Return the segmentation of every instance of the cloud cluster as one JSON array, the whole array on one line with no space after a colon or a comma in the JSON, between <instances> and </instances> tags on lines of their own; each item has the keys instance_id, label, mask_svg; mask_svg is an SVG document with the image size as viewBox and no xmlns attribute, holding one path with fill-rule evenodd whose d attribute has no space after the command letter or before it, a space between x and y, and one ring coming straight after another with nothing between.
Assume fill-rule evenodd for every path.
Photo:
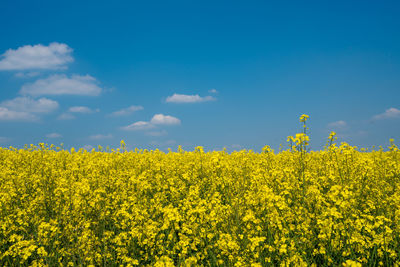
<instances>
[{"instance_id":1,"label":"cloud cluster","mask_svg":"<svg viewBox=\"0 0 400 267\"><path fill-rule=\"evenodd\" d=\"M59 106L58 102L50 99L45 98L41 98L36 100L29 97L17 97L11 100L7 100L0 103L0 106L8 108L15 111L19 111L37 113L49 113L57 109Z\"/></svg>"},{"instance_id":2,"label":"cloud cluster","mask_svg":"<svg viewBox=\"0 0 400 267\"><path fill-rule=\"evenodd\" d=\"M63 74L55 74L43 79L39 79L32 83L23 85L20 91L20 94L25 95L37 96L46 95L69 95L92 96L97 96L103 91L98 85L97 80L93 77L89 75L73 75L69 77Z\"/></svg>"},{"instance_id":3,"label":"cloud cluster","mask_svg":"<svg viewBox=\"0 0 400 267\"><path fill-rule=\"evenodd\" d=\"M153 129L154 128L158 125L177 125L181 124L181 121L177 118L169 115L159 114L155 114L149 122L145 121L139 121L124 127L122 127L123 130L132 131L136 131Z\"/></svg>"},{"instance_id":4,"label":"cloud cluster","mask_svg":"<svg viewBox=\"0 0 400 267\"><path fill-rule=\"evenodd\" d=\"M159 114L155 114L150 121L138 121L126 126L120 128L127 131L134 131L153 130L156 126L167 125L180 125L181 123L180 119L169 115ZM208 96L202 97L197 94L193 95L178 94L174 93L173 95L166 98L166 103L196 103L210 101L214 101L217 99L212 96ZM139 109L132 105L130 108L121 110L113 113L110 115L116 116L120 116L132 113ZM153 136L162 136L168 133L164 130L160 131L151 131L146 134ZM214 88L208 91L215 94L217 92ZM139 105L140 109L143 108Z\"/></svg>"},{"instance_id":5,"label":"cloud cluster","mask_svg":"<svg viewBox=\"0 0 400 267\"><path fill-rule=\"evenodd\" d=\"M48 113L52 112L57 109L58 109L59 105L56 101L45 98L41 98L36 100L29 97L18 97L11 100L7 100L0 103L0 120L6 120L13 121L11 120L24 121L35 121L39 120L38 113Z\"/></svg>"},{"instance_id":6,"label":"cloud cluster","mask_svg":"<svg viewBox=\"0 0 400 267\"><path fill-rule=\"evenodd\" d=\"M7 108L1 107L0 108L0 120L3 121L37 121L38 119L38 117L37 116L27 112L14 111Z\"/></svg>"},{"instance_id":7,"label":"cloud cluster","mask_svg":"<svg viewBox=\"0 0 400 267\"><path fill-rule=\"evenodd\" d=\"M72 114L89 114L97 112L100 112L100 109L92 109L88 107L84 106L72 106L74 107L70 107L67 112L65 112L58 116L57 120L71 120L77 118Z\"/></svg>"},{"instance_id":8,"label":"cloud cluster","mask_svg":"<svg viewBox=\"0 0 400 267\"><path fill-rule=\"evenodd\" d=\"M143 110L143 108L142 106L138 106L132 105L132 106L113 112L110 114L108 115L111 117L115 117L126 116L131 114L137 111L142 110Z\"/></svg>"},{"instance_id":9,"label":"cloud cluster","mask_svg":"<svg viewBox=\"0 0 400 267\"><path fill-rule=\"evenodd\" d=\"M216 99L216 98L212 96L208 96L202 97L197 94L196 95L192 95L178 94L174 93L172 96L168 96L166 99L166 102L169 103L195 103L211 101L215 101Z\"/></svg>"},{"instance_id":10,"label":"cloud cluster","mask_svg":"<svg viewBox=\"0 0 400 267\"><path fill-rule=\"evenodd\" d=\"M1 56L0 65L0 70L25 70L40 69L42 70L66 68L66 64L73 61L73 57L71 56L72 50L68 45L60 43L55 42L45 46L40 44L36 45L27 45L20 47L15 50L9 49Z\"/></svg>"},{"instance_id":11,"label":"cloud cluster","mask_svg":"<svg viewBox=\"0 0 400 267\"><path fill-rule=\"evenodd\" d=\"M368 134L366 131L362 130L355 131L349 132L349 128L347 123L343 120L339 120L339 121L332 122L327 125L327 128L332 129L340 132L336 135L341 138L348 137L364 136ZM385 110L385 112L375 115L371 117L370 122L381 121L381 120L392 119L400 119L400 110L396 108L392 107L390 108Z\"/></svg>"},{"instance_id":12,"label":"cloud cluster","mask_svg":"<svg viewBox=\"0 0 400 267\"><path fill-rule=\"evenodd\" d=\"M390 107L392 108L387 109L384 113L379 114L372 117L372 120L378 120L389 119L400 118L400 110L396 108Z\"/></svg>"},{"instance_id":13,"label":"cloud cluster","mask_svg":"<svg viewBox=\"0 0 400 267\"><path fill-rule=\"evenodd\" d=\"M31 81L22 85L18 92L19 96L13 99L4 101L0 103L0 121L40 121L40 116L53 112L60 107L58 102L47 97L57 97L69 95L80 96L100 96L104 91L97 79L89 75L82 75L59 72L65 71L70 63L74 61L72 54L73 49L64 43L53 42L46 46L41 44L21 46L15 49L9 49L0 56L0 71L15 71L14 77L30 79ZM124 130L130 131L151 130L146 133L150 136L160 136L168 134L162 127L181 124L180 119L169 115L160 114L156 114L148 121L138 121L121 128ZM201 96L197 94L189 95L175 93L167 97L165 102L170 103L197 103L217 100L214 95L218 93L216 89L211 89L208 96ZM73 119L80 114L87 114L99 112L99 109L94 109L84 106L72 106L62 112L58 117L59 120L68 120ZM138 105L133 105L116 111L106 115L110 117L119 117L131 115L135 112L143 109L143 107ZM89 140L99 140L112 138L112 134L98 134L89 136ZM58 133L54 132L46 135L46 138L58 138L63 137Z\"/></svg>"},{"instance_id":14,"label":"cloud cluster","mask_svg":"<svg viewBox=\"0 0 400 267\"><path fill-rule=\"evenodd\" d=\"M343 128L347 126L347 123L345 121L341 120L333 122L332 122L328 124L329 129L330 128L339 129Z\"/></svg>"},{"instance_id":15,"label":"cloud cluster","mask_svg":"<svg viewBox=\"0 0 400 267\"><path fill-rule=\"evenodd\" d=\"M20 97L0 103L0 120L15 121L39 121L38 114L43 114L55 111L59 106L58 102L42 96L78 95L77 96L99 96L103 90L98 86L99 82L93 77L89 75L77 75L53 74L45 78L41 78L31 83L24 84L19 91ZM71 55L73 50L68 45L61 43L54 42L46 46L41 44L33 45L27 45L14 49L7 50L0 58L0 71L19 71L15 77L28 78L32 78L41 74L42 70L66 70L67 64L75 60ZM59 119L71 119L75 117L71 113L91 113L96 112L84 107L73 107L66 113L60 114Z\"/></svg>"}]
</instances>

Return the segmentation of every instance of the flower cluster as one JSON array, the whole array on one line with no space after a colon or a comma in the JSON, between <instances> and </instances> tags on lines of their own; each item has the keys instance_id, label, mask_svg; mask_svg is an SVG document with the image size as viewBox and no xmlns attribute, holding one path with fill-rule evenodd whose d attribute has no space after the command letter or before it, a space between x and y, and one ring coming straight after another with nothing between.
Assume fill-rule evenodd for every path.
<instances>
[{"instance_id":1,"label":"flower cluster","mask_svg":"<svg viewBox=\"0 0 400 267\"><path fill-rule=\"evenodd\" d=\"M176 152L137 150L128 152L125 148L109 152L77 150L69 151L43 144L22 149L0 148L0 265L63 266L87 265L160 266L256 266L281 265L305 266L335 265L352 266L371 265L398 266L400 250L400 153L393 141L388 151L363 152L345 143L336 146L331 135L328 149L321 151L287 150L276 154L267 146L261 154L246 150L230 153L223 151L204 152L201 146L190 152L180 149ZM308 143L308 137L303 133L292 139L296 147Z\"/></svg>"}]
</instances>

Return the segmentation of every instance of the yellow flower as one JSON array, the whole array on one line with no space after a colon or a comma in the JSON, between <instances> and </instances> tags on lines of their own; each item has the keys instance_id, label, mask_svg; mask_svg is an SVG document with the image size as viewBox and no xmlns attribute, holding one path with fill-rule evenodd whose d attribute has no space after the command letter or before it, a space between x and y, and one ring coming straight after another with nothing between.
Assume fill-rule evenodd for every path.
<instances>
[{"instance_id":1,"label":"yellow flower","mask_svg":"<svg viewBox=\"0 0 400 267\"><path fill-rule=\"evenodd\" d=\"M304 114L302 114L299 119L301 123L302 122L306 122L309 117L308 115Z\"/></svg>"},{"instance_id":2,"label":"yellow flower","mask_svg":"<svg viewBox=\"0 0 400 267\"><path fill-rule=\"evenodd\" d=\"M400 231L400 191L397 186L400 169L400 152L392 140L388 150L368 151L343 142L336 147L336 134L331 132L327 148L322 151L308 151L309 137L305 130L287 138L292 149L276 153L267 145L259 153L249 149L230 153L225 150L205 152L201 146L192 151L185 151L180 147L177 152L139 149L127 152L123 140L119 149L99 149L91 152L52 146L43 143L22 148L0 148L0 266L19 265L43 266L47 264L95 266L113 265L126 266L171 266L178 265L193 266L224 265L231 266L257 266L270 263L285 266L305 266L318 260L321 265L361 266L371 260L368 255L372 250L376 251L371 265L396 266L398 258L396 248L400 246L398 238Z\"/></svg>"}]
</instances>

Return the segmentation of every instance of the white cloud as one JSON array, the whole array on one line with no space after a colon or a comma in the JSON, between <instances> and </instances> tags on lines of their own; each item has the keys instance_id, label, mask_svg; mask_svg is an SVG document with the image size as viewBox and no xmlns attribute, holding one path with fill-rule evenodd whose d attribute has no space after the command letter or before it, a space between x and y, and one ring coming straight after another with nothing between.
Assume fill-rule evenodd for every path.
<instances>
[{"instance_id":1,"label":"white cloud","mask_svg":"<svg viewBox=\"0 0 400 267\"><path fill-rule=\"evenodd\" d=\"M9 141L9 138L5 137L1 137L0 135L0 144L3 143L5 143Z\"/></svg>"},{"instance_id":2,"label":"white cloud","mask_svg":"<svg viewBox=\"0 0 400 267\"><path fill-rule=\"evenodd\" d=\"M347 126L347 123L345 121L341 120L333 122L332 122L328 124L328 127L331 128L343 128Z\"/></svg>"},{"instance_id":3,"label":"white cloud","mask_svg":"<svg viewBox=\"0 0 400 267\"><path fill-rule=\"evenodd\" d=\"M121 128L124 130L130 131L147 130L154 128L155 126L149 122L143 121L140 121L136 122L127 126Z\"/></svg>"},{"instance_id":4,"label":"white cloud","mask_svg":"<svg viewBox=\"0 0 400 267\"><path fill-rule=\"evenodd\" d=\"M155 114L151 120L150 122L155 125L177 125L181 123L181 122L178 118L167 115L159 114Z\"/></svg>"},{"instance_id":5,"label":"white cloud","mask_svg":"<svg viewBox=\"0 0 400 267\"><path fill-rule=\"evenodd\" d=\"M93 110L88 107L84 106L73 106L68 109L69 112L74 113L83 113L85 114L97 112L101 111L99 109Z\"/></svg>"},{"instance_id":6,"label":"white cloud","mask_svg":"<svg viewBox=\"0 0 400 267\"><path fill-rule=\"evenodd\" d=\"M388 109L383 113L379 114L372 117L373 120L389 119L392 118L400 118L400 110L392 107Z\"/></svg>"},{"instance_id":7,"label":"white cloud","mask_svg":"<svg viewBox=\"0 0 400 267\"><path fill-rule=\"evenodd\" d=\"M63 136L58 133L50 133L45 136L48 138L59 138Z\"/></svg>"},{"instance_id":8,"label":"white cloud","mask_svg":"<svg viewBox=\"0 0 400 267\"><path fill-rule=\"evenodd\" d=\"M7 121L38 121L39 117L34 114L41 113L49 113L57 109L59 106L58 102L45 98L41 98L37 100L27 97L18 97L11 100L7 100L0 103L0 120Z\"/></svg>"},{"instance_id":9,"label":"white cloud","mask_svg":"<svg viewBox=\"0 0 400 267\"><path fill-rule=\"evenodd\" d=\"M121 128L121 129L126 130L134 131L141 130L147 130L155 128L158 125L177 125L181 123L181 121L177 118L167 115L159 114L155 114L152 118L150 122L144 121L139 121L129 125Z\"/></svg>"},{"instance_id":10,"label":"white cloud","mask_svg":"<svg viewBox=\"0 0 400 267\"><path fill-rule=\"evenodd\" d=\"M56 119L61 120L70 120L75 119L75 116L71 115L73 114L67 113L63 113Z\"/></svg>"},{"instance_id":11,"label":"white cloud","mask_svg":"<svg viewBox=\"0 0 400 267\"><path fill-rule=\"evenodd\" d=\"M215 89L211 89L207 92L214 94L217 94L219 92Z\"/></svg>"},{"instance_id":12,"label":"white cloud","mask_svg":"<svg viewBox=\"0 0 400 267\"><path fill-rule=\"evenodd\" d=\"M11 100L7 100L0 103L0 106L8 109L12 111L32 113L49 113L57 109L59 106L58 102L45 98L41 98L37 100L35 100L29 97L18 97Z\"/></svg>"},{"instance_id":13,"label":"white cloud","mask_svg":"<svg viewBox=\"0 0 400 267\"><path fill-rule=\"evenodd\" d=\"M107 139L111 139L113 136L110 134L106 135L99 134L95 135L89 136L89 139L94 140L100 140Z\"/></svg>"},{"instance_id":14,"label":"white cloud","mask_svg":"<svg viewBox=\"0 0 400 267\"><path fill-rule=\"evenodd\" d=\"M37 121L39 118L35 115L32 114L28 112L14 111L9 109L5 107L0 107L0 121Z\"/></svg>"},{"instance_id":15,"label":"white cloud","mask_svg":"<svg viewBox=\"0 0 400 267\"><path fill-rule=\"evenodd\" d=\"M73 57L71 56L72 50L68 45L60 43L55 42L45 46L40 44L36 45L27 45L20 47L15 50L9 49L1 56L2 58L0 61L0 70L17 70L40 69L55 69L66 68L66 64L73 61Z\"/></svg>"},{"instance_id":16,"label":"white cloud","mask_svg":"<svg viewBox=\"0 0 400 267\"><path fill-rule=\"evenodd\" d=\"M100 94L102 90L97 84L97 80L93 77L89 75L82 76L78 75L72 75L71 77L61 74L55 74L43 79L39 79L32 83L23 85L20 91L21 94L26 95L38 96L41 95L77 95L96 96Z\"/></svg>"},{"instance_id":17,"label":"white cloud","mask_svg":"<svg viewBox=\"0 0 400 267\"><path fill-rule=\"evenodd\" d=\"M110 116L114 117L123 116L129 115L136 111L143 110L143 108L142 106L138 106L132 105L132 106L113 112L108 116Z\"/></svg>"},{"instance_id":18,"label":"white cloud","mask_svg":"<svg viewBox=\"0 0 400 267\"><path fill-rule=\"evenodd\" d=\"M197 94L195 95L191 95L177 94L175 93L171 96L167 97L166 102L169 103L196 103L201 102L212 101L216 100L216 98L212 96L208 96L202 97Z\"/></svg>"},{"instance_id":19,"label":"white cloud","mask_svg":"<svg viewBox=\"0 0 400 267\"><path fill-rule=\"evenodd\" d=\"M67 112L65 112L58 116L57 120L71 120L76 118L72 113L88 114L101 111L100 110L100 109L93 110L88 107L84 106L72 106L74 107L70 107Z\"/></svg>"}]
</instances>

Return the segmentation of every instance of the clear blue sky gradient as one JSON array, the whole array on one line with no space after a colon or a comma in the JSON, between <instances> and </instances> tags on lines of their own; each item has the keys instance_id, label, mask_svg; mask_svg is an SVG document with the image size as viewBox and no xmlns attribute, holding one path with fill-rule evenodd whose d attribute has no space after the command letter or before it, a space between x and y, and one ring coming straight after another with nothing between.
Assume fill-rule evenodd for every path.
<instances>
[{"instance_id":1,"label":"clear blue sky gradient","mask_svg":"<svg viewBox=\"0 0 400 267\"><path fill-rule=\"evenodd\" d=\"M180 143L187 151L200 144L208 150L219 150L225 147L231 150L244 148L259 151L266 143L276 149L282 144L286 145L286 137L301 130L298 118L303 113L310 115L309 125L312 149L321 149L332 129L338 133L340 141L363 147L378 145L387 146L391 137L399 144L400 137L400 116L373 118L391 108L400 109L400 1L14 1L5 0L0 3L0 53L26 45L48 45L53 42L63 43L72 48L74 61L67 65L67 69L41 71L38 76L21 78L16 76L17 71L0 71L0 102L17 98L22 86L53 74L90 75L96 78L103 91L99 96L45 96L59 103L59 108L51 113L42 115L40 121L0 121L0 146L14 146L21 147L25 144L44 142L58 144L63 142L66 147L105 146L118 147L121 139L125 140L129 148L165 149L171 147L174 151ZM163 136L151 136L148 131L124 131L121 127L140 121L149 121L153 115L159 113L179 118L181 125L157 126ZM180 104L165 102L173 93L216 97L216 101ZM88 114L77 114L74 120L60 120L56 118L72 106L84 106L101 111ZM108 117L110 113L132 105L141 105L144 109L123 117ZM46 138L49 133L59 133L60 138ZM92 140L91 136L100 134L108 138ZM340 127L331 124L338 121L346 122ZM208 93L215 88L219 93Z\"/></svg>"}]
</instances>

